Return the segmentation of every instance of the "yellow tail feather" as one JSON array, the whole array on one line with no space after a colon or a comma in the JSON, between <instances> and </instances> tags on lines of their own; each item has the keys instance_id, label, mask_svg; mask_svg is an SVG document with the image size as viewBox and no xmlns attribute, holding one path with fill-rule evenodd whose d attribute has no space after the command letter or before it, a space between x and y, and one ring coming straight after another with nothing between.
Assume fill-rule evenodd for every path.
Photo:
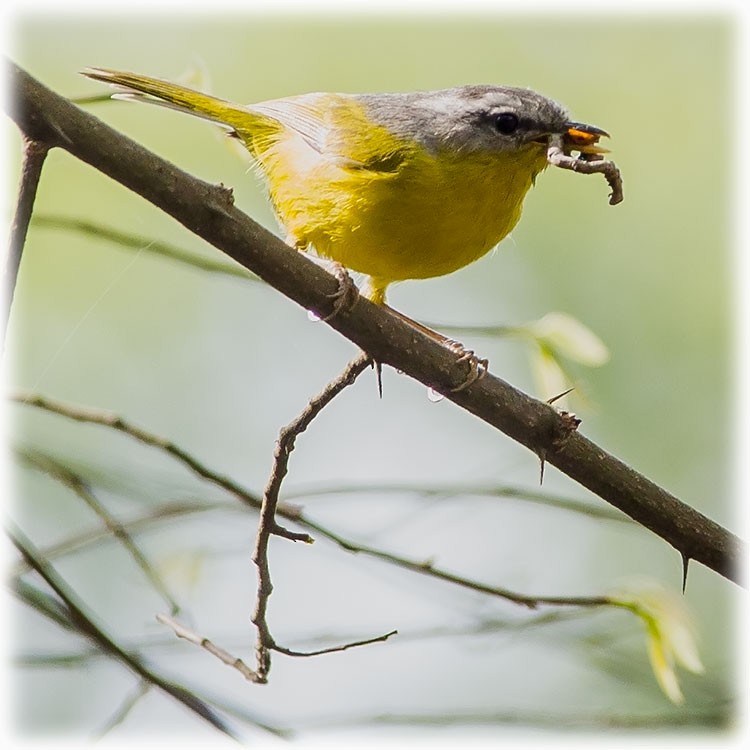
<instances>
[{"instance_id":1,"label":"yellow tail feather","mask_svg":"<svg viewBox=\"0 0 750 750\"><path fill-rule=\"evenodd\" d=\"M88 77L123 88L124 97L168 107L204 118L220 124L224 124L244 135L250 135L250 129L269 124L269 119L242 106L163 80L131 73L98 68L88 68L80 72Z\"/></svg>"}]
</instances>

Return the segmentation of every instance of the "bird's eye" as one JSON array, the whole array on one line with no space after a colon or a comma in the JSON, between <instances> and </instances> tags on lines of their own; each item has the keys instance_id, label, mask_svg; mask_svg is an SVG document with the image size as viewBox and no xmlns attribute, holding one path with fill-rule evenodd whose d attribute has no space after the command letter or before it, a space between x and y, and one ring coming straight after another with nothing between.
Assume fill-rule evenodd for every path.
<instances>
[{"instance_id":1,"label":"bird's eye","mask_svg":"<svg viewBox=\"0 0 750 750\"><path fill-rule=\"evenodd\" d=\"M496 116L494 123L496 130L503 135L509 135L513 133L518 129L519 123L519 119L515 114L508 112L502 113Z\"/></svg>"}]
</instances>

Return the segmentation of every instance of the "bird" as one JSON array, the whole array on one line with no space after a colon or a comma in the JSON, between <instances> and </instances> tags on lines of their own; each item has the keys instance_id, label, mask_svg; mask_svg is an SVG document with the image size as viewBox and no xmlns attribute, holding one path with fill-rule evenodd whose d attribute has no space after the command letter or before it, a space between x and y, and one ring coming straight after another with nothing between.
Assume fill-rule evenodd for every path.
<instances>
[{"instance_id":1,"label":"bird","mask_svg":"<svg viewBox=\"0 0 750 750\"><path fill-rule=\"evenodd\" d=\"M526 87L477 84L417 92L360 94L318 92L241 105L158 78L102 68L86 68L82 74L118 88L114 97L152 103L221 124L245 146L266 183L269 197L287 244L367 277L360 293L376 304L386 305L386 291L395 282L444 276L481 258L511 232L521 217L523 200L539 175L549 164L586 173L602 172L612 188L610 203L622 201L621 175L598 141L609 133L597 127L571 120L563 105ZM400 317L465 355L463 347L394 310ZM487 362L479 359L476 373L483 376ZM343 287L339 296L345 299L348 290Z\"/></svg>"}]
</instances>

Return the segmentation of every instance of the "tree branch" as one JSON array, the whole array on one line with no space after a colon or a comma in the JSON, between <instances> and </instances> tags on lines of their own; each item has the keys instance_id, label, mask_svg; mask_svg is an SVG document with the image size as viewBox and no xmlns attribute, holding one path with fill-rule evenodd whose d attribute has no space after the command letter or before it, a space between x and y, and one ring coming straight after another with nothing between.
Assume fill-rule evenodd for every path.
<instances>
[{"instance_id":1,"label":"tree branch","mask_svg":"<svg viewBox=\"0 0 750 750\"><path fill-rule=\"evenodd\" d=\"M576 432L561 440L565 432L563 420L555 409L526 395L490 374L460 392L452 390L466 380L468 365L458 362L450 351L380 307L361 297L356 304L326 321L380 363L387 364L415 378L515 440L670 543L686 559L693 559L739 583L743 544L736 537ZM10 64L10 90L16 97L11 116L28 139L62 148L142 196L257 275L286 296L324 319L333 310L332 298L339 284L329 273L289 247L232 206L231 191L193 178L50 91L16 66Z\"/></svg>"}]
</instances>

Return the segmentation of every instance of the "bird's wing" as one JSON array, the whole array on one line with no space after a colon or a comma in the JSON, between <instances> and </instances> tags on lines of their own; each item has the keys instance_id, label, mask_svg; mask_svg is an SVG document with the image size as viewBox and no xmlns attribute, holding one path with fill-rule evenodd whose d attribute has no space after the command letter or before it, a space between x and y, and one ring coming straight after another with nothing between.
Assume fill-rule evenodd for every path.
<instances>
[{"instance_id":1,"label":"bird's wing","mask_svg":"<svg viewBox=\"0 0 750 750\"><path fill-rule=\"evenodd\" d=\"M250 105L248 109L275 120L285 129L297 135L313 150L344 168L377 172L394 172L404 155L404 144L383 128L369 120L364 110L354 97L343 94L313 93Z\"/></svg>"},{"instance_id":2,"label":"bird's wing","mask_svg":"<svg viewBox=\"0 0 750 750\"><path fill-rule=\"evenodd\" d=\"M326 113L322 100L327 95L321 94L308 94L275 100L249 105L248 109L275 120L281 124L283 128L301 137L311 148L322 154L326 149L327 134Z\"/></svg>"}]
</instances>

